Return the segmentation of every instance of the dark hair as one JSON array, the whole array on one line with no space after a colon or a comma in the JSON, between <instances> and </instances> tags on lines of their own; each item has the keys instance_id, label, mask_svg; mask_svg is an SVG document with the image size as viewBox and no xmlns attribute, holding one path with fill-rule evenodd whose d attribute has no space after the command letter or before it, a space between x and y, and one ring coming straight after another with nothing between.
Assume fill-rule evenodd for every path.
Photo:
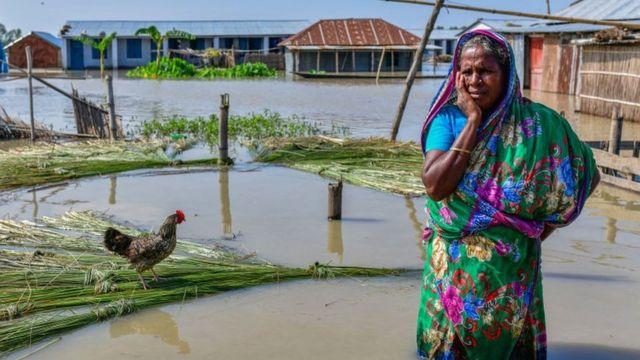
<instances>
[{"instance_id":1,"label":"dark hair","mask_svg":"<svg viewBox=\"0 0 640 360\"><path fill-rule=\"evenodd\" d=\"M478 35L473 37L464 44L462 48L460 53L472 48L479 47L483 48L485 52L494 58L498 63L505 74L509 74L510 57L508 52L509 51L496 41L484 35ZM456 66L460 66L459 62Z\"/></svg>"}]
</instances>

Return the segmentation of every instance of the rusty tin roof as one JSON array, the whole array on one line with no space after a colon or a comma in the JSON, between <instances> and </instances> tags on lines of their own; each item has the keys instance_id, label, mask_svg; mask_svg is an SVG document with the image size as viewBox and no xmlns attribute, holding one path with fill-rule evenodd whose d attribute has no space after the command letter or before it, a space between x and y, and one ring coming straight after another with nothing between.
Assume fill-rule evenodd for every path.
<instances>
[{"instance_id":1,"label":"rusty tin roof","mask_svg":"<svg viewBox=\"0 0 640 360\"><path fill-rule=\"evenodd\" d=\"M420 41L419 37L401 28L381 19L358 19L351 18L347 19L332 19L320 20L307 28L283 41L278 45L292 47L395 47L416 47Z\"/></svg>"}]
</instances>

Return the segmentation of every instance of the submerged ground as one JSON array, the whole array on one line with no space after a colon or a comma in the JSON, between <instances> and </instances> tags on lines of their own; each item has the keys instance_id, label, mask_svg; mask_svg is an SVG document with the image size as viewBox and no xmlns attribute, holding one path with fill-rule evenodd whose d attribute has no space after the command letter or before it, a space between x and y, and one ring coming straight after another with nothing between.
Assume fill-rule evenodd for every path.
<instances>
[{"instance_id":1,"label":"submerged ground","mask_svg":"<svg viewBox=\"0 0 640 360\"><path fill-rule=\"evenodd\" d=\"M260 257L277 264L304 267L317 260L338 265L411 268L417 270L398 278L332 280L327 282L304 281L251 289L145 311L81 330L65 336L29 358L46 359L88 358L109 359L124 357L147 359L180 358L380 359L413 359L415 320L422 263L418 240L423 219L422 198L412 199L348 185L344 189L344 221L326 222L327 181L318 176L275 166L242 163L228 172L214 170L187 174L159 171L140 171L74 181L62 186L33 191L25 189L0 194L0 217L21 220L61 214L71 209L105 211L116 218L146 229L156 228L167 213L181 207L189 219L179 230L181 238L209 245L220 244L244 251L256 251ZM559 230L543 244L543 267L550 359L626 359L640 357L640 347L634 337L640 322L637 301L640 295L640 197L603 185L589 201L583 215L571 227ZM309 121L336 122L350 127L356 136L385 135L403 84L389 81L377 87L370 82L321 83L285 80L209 82L148 82L120 79L116 88L121 113L129 116L130 123L166 112L190 115L205 115L217 109L218 92L231 92L233 109L241 113L269 108L287 114L305 115ZM416 132L437 82L419 81L400 135L406 140L417 140ZM54 113L53 124L69 124L70 105L41 88L35 100L42 121ZM3 104L9 113L25 114L24 87L17 81L0 85ZM607 138L608 120L575 116L572 123L586 140ZM98 96L103 89L98 79L73 83L82 90ZM543 100L560 110L571 109L570 98L545 96ZM631 137L637 125L622 133ZM31 352L34 348L13 355L17 358Z\"/></svg>"}]
</instances>

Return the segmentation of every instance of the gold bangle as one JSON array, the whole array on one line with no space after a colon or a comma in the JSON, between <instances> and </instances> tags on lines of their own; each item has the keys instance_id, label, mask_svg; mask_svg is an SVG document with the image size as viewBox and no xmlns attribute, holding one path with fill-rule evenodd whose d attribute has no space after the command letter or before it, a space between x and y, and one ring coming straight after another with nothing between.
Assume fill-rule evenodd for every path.
<instances>
[{"instance_id":1,"label":"gold bangle","mask_svg":"<svg viewBox=\"0 0 640 360\"><path fill-rule=\"evenodd\" d=\"M470 156L471 152L471 151L465 149L454 147L452 147L448 150L453 151L457 151L462 153L469 154Z\"/></svg>"}]
</instances>

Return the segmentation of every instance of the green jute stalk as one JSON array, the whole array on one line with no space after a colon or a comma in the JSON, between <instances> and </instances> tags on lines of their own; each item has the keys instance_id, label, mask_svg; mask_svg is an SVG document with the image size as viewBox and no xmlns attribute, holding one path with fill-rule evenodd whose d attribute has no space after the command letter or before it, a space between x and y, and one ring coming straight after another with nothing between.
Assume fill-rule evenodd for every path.
<instances>
[{"instance_id":1,"label":"green jute stalk","mask_svg":"<svg viewBox=\"0 0 640 360\"><path fill-rule=\"evenodd\" d=\"M135 271L129 268L125 260L106 251L101 244L101 235L106 227L112 226L132 235L140 235L141 231L125 227L90 212L70 212L60 217L43 219L37 223L0 220L0 356L77 328L134 312L139 309L260 285L298 279L323 279L344 276L380 276L398 274L403 270L348 267L332 267L316 263L307 269L281 267L239 256L226 251L180 240L173 254L155 267L156 272L164 279L147 290L141 288Z\"/></svg>"},{"instance_id":2,"label":"green jute stalk","mask_svg":"<svg viewBox=\"0 0 640 360\"><path fill-rule=\"evenodd\" d=\"M415 196L420 196L424 194L424 187L420 179L423 158L419 147L413 143L392 142L386 139L379 138L359 139L333 139L322 136L288 139L273 139L264 143L255 161L281 164L296 169L319 174L326 177L337 180L341 179L352 184L404 195Z\"/></svg>"}]
</instances>

